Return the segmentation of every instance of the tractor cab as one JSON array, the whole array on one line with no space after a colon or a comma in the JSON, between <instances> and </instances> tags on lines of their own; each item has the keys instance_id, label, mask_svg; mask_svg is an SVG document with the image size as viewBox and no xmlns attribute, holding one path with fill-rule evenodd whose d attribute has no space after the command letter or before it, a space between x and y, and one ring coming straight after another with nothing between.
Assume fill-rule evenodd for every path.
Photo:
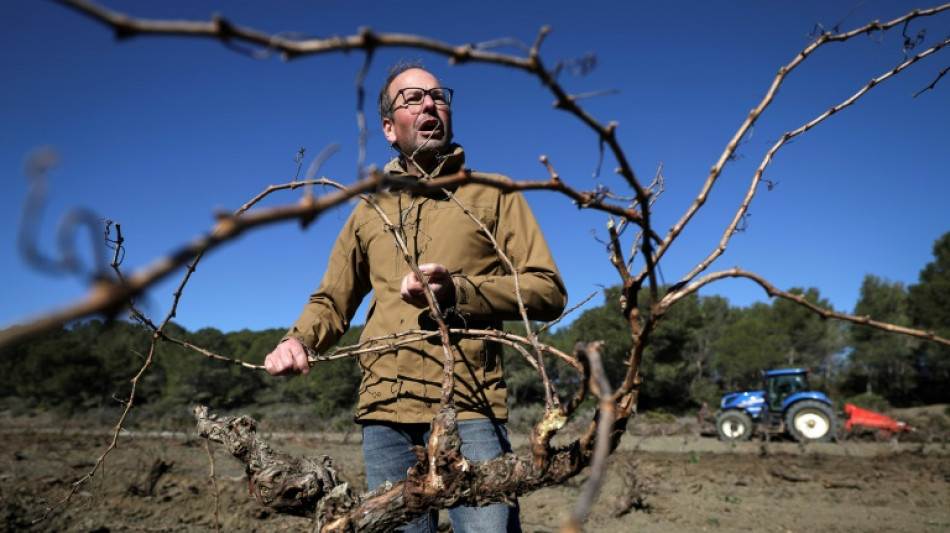
<instances>
[{"instance_id":1,"label":"tractor cab","mask_svg":"<svg viewBox=\"0 0 950 533\"><path fill-rule=\"evenodd\" d=\"M784 415L787 405L791 403L790 399L803 392L810 390L807 381L807 369L797 368L768 370L762 372L765 405L761 415L761 423L769 432L782 432L785 421Z\"/></svg>"},{"instance_id":2,"label":"tractor cab","mask_svg":"<svg viewBox=\"0 0 950 533\"><path fill-rule=\"evenodd\" d=\"M796 394L811 390L807 381L807 369L781 369L763 372L764 386L768 408L770 412L782 412L788 399Z\"/></svg>"}]
</instances>

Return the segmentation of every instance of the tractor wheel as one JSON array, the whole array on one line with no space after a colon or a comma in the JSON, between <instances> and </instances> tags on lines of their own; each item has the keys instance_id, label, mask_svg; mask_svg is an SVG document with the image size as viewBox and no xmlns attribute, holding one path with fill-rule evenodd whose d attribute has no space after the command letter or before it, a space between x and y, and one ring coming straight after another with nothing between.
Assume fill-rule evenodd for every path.
<instances>
[{"instance_id":1,"label":"tractor wheel","mask_svg":"<svg viewBox=\"0 0 950 533\"><path fill-rule=\"evenodd\" d=\"M734 409L730 409L719 414L716 418L716 427L718 438L723 441L729 442L734 441L744 441L750 439L753 429L753 424L751 419L745 412Z\"/></svg>"},{"instance_id":2,"label":"tractor wheel","mask_svg":"<svg viewBox=\"0 0 950 533\"><path fill-rule=\"evenodd\" d=\"M836 417L829 406L821 402L810 400L802 400L792 405L788 410L786 416L786 425L790 434L799 442L828 442L834 438L836 427Z\"/></svg>"}]
</instances>

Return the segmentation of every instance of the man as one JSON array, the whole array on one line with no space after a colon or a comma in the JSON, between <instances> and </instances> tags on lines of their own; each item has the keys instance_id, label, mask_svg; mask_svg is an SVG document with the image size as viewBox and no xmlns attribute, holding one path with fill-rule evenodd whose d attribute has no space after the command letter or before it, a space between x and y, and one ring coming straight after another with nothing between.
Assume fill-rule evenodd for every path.
<instances>
[{"instance_id":1,"label":"man","mask_svg":"<svg viewBox=\"0 0 950 533\"><path fill-rule=\"evenodd\" d=\"M561 314L566 303L566 291L537 223L522 194L504 194L490 186L466 184L447 191L415 194L408 187L397 184L372 196L375 204L385 213L388 223L368 201L359 203L345 224L332 251L324 279L283 341L266 358L265 367L274 376L309 373L308 352L324 353L344 334L364 296L373 292L362 339L374 339L409 330L436 330L424 292L427 281L450 327L501 328L502 321L520 318L515 279L474 217L489 230L517 271L522 300L532 320L552 320ZM417 460L410 446L425 444L430 423L439 405L444 356L440 339L400 345L396 337L378 343L379 351L359 356L362 377L355 420L363 426L363 450L370 490L385 482L405 479L407 471ZM387 175L420 181L457 173L465 165L462 147L452 142L451 89L445 88L431 73L415 65L394 66L380 93L379 104L383 133L399 155L384 168ZM463 454L472 461L484 461L510 451L505 425L507 406L500 345L485 340L452 338L455 355L455 396ZM458 507L448 510L455 531L520 531L517 507L501 503L479 508ZM426 280L416 278L394 240L393 230L401 236ZM437 514L429 513L412 522L403 531L435 531Z\"/></svg>"}]
</instances>

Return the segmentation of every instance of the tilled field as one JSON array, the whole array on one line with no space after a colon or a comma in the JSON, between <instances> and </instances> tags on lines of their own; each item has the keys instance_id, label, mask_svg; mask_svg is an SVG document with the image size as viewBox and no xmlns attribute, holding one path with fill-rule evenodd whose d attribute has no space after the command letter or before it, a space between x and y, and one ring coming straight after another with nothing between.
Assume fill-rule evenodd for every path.
<instances>
[{"instance_id":1,"label":"tilled field","mask_svg":"<svg viewBox=\"0 0 950 533\"><path fill-rule=\"evenodd\" d=\"M604 486L585 528L591 532L754 531L950 531L950 446L933 438L911 441L865 440L805 446L773 440L727 445L695 432L676 429L630 433L612 458ZM99 472L78 486L67 503L59 504L108 447L111 437L101 431L94 434L21 421L6 424L0 454L0 497L4 531L68 531L104 533L118 531L214 531L216 524L220 531L310 531L306 519L271 514L249 499L242 466L213 445L210 454L204 441L186 433L123 433ZM330 454L349 480L362 490L364 484L358 434L271 435L271 443L280 450L299 455ZM523 528L527 532L557 531L587 479L582 476L563 486L544 489L521 498Z\"/></svg>"}]
</instances>

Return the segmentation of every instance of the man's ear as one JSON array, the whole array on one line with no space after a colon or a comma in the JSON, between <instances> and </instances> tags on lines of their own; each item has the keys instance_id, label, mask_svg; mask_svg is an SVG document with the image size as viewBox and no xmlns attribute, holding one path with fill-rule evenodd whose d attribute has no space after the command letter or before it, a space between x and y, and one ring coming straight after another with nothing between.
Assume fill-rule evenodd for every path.
<instances>
[{"instance_id":1,"label":"man's ear","mask_svg":"<svg viewBox=\"0 0 950 533\"><path fill-rule=\"evenodd\" d=\"M396 142L396 138L393 121L390 117L382 117L382 129L385 136L388 142L392 144Z\"/></svg>"}]
</instances>

